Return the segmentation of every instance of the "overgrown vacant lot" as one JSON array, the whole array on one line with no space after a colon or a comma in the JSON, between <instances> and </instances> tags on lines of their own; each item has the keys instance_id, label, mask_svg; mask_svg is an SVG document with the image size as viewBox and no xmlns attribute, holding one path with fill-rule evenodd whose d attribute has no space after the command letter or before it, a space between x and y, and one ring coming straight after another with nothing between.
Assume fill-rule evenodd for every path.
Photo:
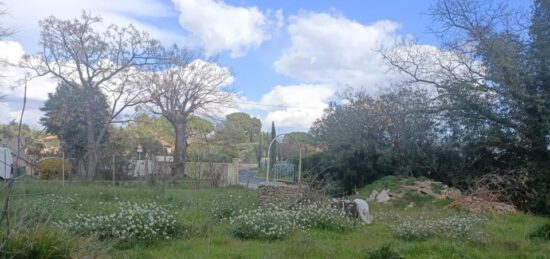
<instances>
[{"instance_id":1,"label":"overgrown vacant lot","mask_svg":"<svg viewBox=\"0 0 550 259\"><path fill-rule=\"evenodd\" d=\"M448 201L409 198L415 201L416 206L408 208L402 203L391 205L371 204L371 212L374 217L374 225L337 225L330 216L307 227L293 226L291 230L279 236L242 236L250 233L245 224L239 228L239 216L257 208L256 201L256 191L243 188L198 188L189 184L162 189L155 187L112 187L93 184L61 187L60 183L26 180L16 183L10 203L10 218L11 228L18 227L10 240L11 247L17 247L18 242L39 242L31 238L14 238L33 229L40 229L42 238L45 232L57 233L59 241L74 258L93 252L97 257L128 258L370 258L376 258L373 252L387 244L405 258L548 258L550 254L550 241L537 238L530 238L530 234L550 219L531 215L478 215L445 207ZM284 220L298 222L305 214L295 213L283 214ZM286 224L279 218L265 217L251 220L262 220L276 224ZM147 229L130 225L130 221L142 226L152 224ZM261 209L247 216L260 215ZM139 234L128 235L128 231ZM268 214L274 211L262 211Z\"/></svg>"}]
</instances>

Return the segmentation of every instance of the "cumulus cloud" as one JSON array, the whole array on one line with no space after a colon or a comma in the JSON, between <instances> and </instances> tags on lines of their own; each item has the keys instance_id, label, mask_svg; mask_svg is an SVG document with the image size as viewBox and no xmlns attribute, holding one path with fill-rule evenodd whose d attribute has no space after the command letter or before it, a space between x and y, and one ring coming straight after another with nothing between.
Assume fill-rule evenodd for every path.
<instances>
[{"instance_id":1,"label":"cumulus cloud","mask_svg":"<svg viewBox=\"0 0 550 259\"><path fill-rule=\"evenodd\" d=\"M15 66L24 53L22 46L18 43L13 41L0 42L0 59L9 62L0 66L1 73L2 77L0 81L0 123L5 123L14 120L18 120L20 115L22 103L22 99L24 95L24 89L19 81L25 77L25 71ZM54 92L57 85L56 81L49 77L40 77L30 81L27 85L27 109L24 118L24 122L34 127L39 127L39 118L43 115L39 109L47 98L49 93Z\"/></svg>"},{"instance_id":2,"label":"cumulus cloud","mask_svg":"<svg viewBox=\"0 0 550 259\"><path fill-rule=\"evenodd\" d=\"M286 86L276 86L270 92L263 96L259 104L275 105L268 111L264 121L269 123L274 120L277 126L306 129L310 127L316 119L321 117L330 100L334 98L335 93L346 88L363 88L373 93L400 79L400 75L390 70L376 49L383 47L392 47L404 38L397 33L400 25L392 21L386 20L379 21L369 25L365 25L337 14L303 12L289 18L288 32L290 36L291 44L274 63L275 70L279 73L306 82L306 84ZM277 108L278 105L287 108Z\"/></svg>"},{"instance_id":3,"label":"cumulus cloud","mask_svg":"<svg viewBox=\"0 0 550 259\"><path fill-rule=\"evenodd\" d=\"M372 91L387 85L399 76L394 73L388 73L389 68L376 50L380 47L390 47L402 38L396 32L400 25L392 21L384 20L368 25L364 25L356 21L350 20L340 15L321 13L305 12L289 18L288 32L291 38L291 46L275 61L274 65L277 72L290 77L312 83L325 83L338 86L353 87L362 87Z\"/></svg>"},{"instance_id":4,"label":"cumulus cloud","mask_svg":"<svg viewBox=\"0 0 550 259\"><path fill-rule=\"evenodd\" d=\"M0 96L17 97L23 97L24 89L21 85L20 80L25 78L25 70L16 66L22 56L25 54L22 47L18 42L10 41L0 42L0 59L8 61L8 64L0 65L2 78L1 79ZM58 82L49 77L38 77L29 82L28 85L27 98L30 99L43 101L47 99L49 93L54 92Z\"/></svg>"},{"instance_id":5,"label":"cumulus cloud","mask_svg":"<svg viewBox=\"0 0 550 259\"><path fill-rule=\"evenodd\" d=\"M179 19L181 26L191 33L201 43L205 50L211 54L229 50L232 57L239 57L245 55L249 49L259 47L263 42L271 37L282 25L283 17L281 9L275 12L268 11L264 12L255 7L239 7L230 5L218 0L173 0L176 7L181 13Z\"/></svg>"},{"instance_id":6,"label":"cumulus cloud","mask_svg":"<svg viewBox=\"0 0 550 259\"><path fill-rule=\"evenodd\" d=\"M10 109L9 105L5 102L2 102L0 99L0 123L4 123L2 124L8 123L11 119L9 112L5 112L7 111L10 111Z\"/></svg>"},{"instance_id":7,"label":"cumulus cloud","mask_svg":"<svg viewBox=\"0 0 550 259\"><path fill-rule=\"evenodd\" d=\"M82 11L89 11L94 15L100 15L103 19L104 27L112 24L127 25L131 23L138 29L146 31L154 37L168 43L181 41L183 37L174 32L145 21L148 18L163 18L177 15L170 6L164 3L160 0L83 0L76 1L72 0L51 0L47 1L41 0L4 0L8 15L3 18L3 23L16 29L17 33L14 37L20 41L24 42L30 46L38 42L40 33L38 21L53 15L54 16L63 19L70 19L75 18L80 15Z\"/></svg>"},{"instance_id":8,"label":"cumulus cloud","mask_svg":"<svg viewBox=\"0 0 550 259\"><path fill-rule=\"evenodd\" d=\"M269 92L262 96L259 102L255 103L248 103L245 108L264 110L266 114L263 119L263 125L268 127L273 120L278 127L282 127L300 129L308 129L314 121L322 116L324 109L328 107L328 103L334 94L334 90L330 86L321 84L317 85L313 84L300 84L298 85L276 86Z\"/></svg>"}]
</instances>

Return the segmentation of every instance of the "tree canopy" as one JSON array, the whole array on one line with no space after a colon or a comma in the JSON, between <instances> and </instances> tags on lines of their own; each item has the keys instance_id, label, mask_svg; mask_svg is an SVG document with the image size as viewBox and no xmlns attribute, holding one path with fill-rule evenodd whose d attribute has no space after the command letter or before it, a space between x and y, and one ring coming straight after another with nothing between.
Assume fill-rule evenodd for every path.
<instances>
[{"instance_id":1,"label":"tree canopy","mask_svg":"<svg viewBox=\"0 0 550 259\"><path fill-rule=\"evenodd\" d=\"M48 95L48 98L41 109L44 115L41 119L41 123L45 126L47 133L57 135L61 141L62 149L68 157L74 158L81 163L85 161L85 156L88 152L86 119L83 115L86 111L86 107L81 103L88 103L94 107L91 115L93 119L95 137L98 137L105 124L109 119L109 107L105 96L96 89L85 89L62 82L58 84L55 92ZM108 138L103 137L103 142ZM83 176L86 172L80 172Z\"/></svg>"},{"instance_id":2,"label":"tree canopy","mask_svg":"<svg viewBox=\"0 0 550 259\"><path fill-rule=\"evenodd\" d=\"M530 20L520 11L512 9L505 4L474 0L457 1L441 0L434 3L430 13L436 25L430 29L442 40L440 49L430 48L406 38L395 47L380 51L386 61L405 78L394 91L376 96L367 95L359 91L344 96L347 102L331 105L310 130L326 151L310 158L306 165L313 172L321 172L321 178L338 182L340 191L349 192L384 175L397 174L412 176L427 176L466 189L476 178L489 173L505 174L517 178L513 202L521 208L546 213L550 212L550 51L550 1L535 0Z\"/></svg>"}]
</instances>

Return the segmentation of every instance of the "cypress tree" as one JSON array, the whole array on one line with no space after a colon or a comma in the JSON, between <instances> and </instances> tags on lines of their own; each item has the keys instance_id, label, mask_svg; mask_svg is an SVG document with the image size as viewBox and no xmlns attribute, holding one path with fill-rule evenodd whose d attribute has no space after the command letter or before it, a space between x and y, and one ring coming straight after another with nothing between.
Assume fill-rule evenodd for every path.
<instances>
[{"instance_id":1,"label":"cypress tree","mask_svg":"<svg viewBox=\"0 0 550 259\"><path fill-rule=\"evenodd\" d=\"M275 164L277 155L277 141L273 142L270 152L270 156L269 161L270 159L270 167L271 167ZM276 137L276 132L273 120L272 122L271 139L272 142Z\"/></svg>"}]
</instances>

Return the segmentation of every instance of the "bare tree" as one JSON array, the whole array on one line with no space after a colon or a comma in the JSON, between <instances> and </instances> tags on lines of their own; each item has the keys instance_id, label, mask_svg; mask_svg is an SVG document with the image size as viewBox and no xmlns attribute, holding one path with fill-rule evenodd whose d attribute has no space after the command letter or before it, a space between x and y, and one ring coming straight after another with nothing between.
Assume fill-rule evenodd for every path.
<instances>
[{"instance_id":1,"label":"bare tree","mask_svg":"<svg viewBox=\"0 0 550 259\"><path fill-rule=\"evenodd\" d=\"M13 35L14 32L13 28L8 27L3 24L0 24L0 41L4 41L5 40L9 37ZM9 14L8 13L4 7L3 9L4 3L3 1L0 1L0 17L3 17Z\"/></svg>"},{"instance_id":2,"label":"bare tree","mask_svg":"<svg viewBox=\"0 0 550 259\"><path fill-rule=\"evenodd\" d=\"M93 106L88 103L84 103L86 114L81 115L86 117L87 150L86 157L87 161L86 172L87 176L94 176L97 166L99 145L102 141L111 123L117 122L124 110L142 103L142 94L135 85L140 66L154 63L160 45L158 41L151 39L145 32L140 32L131 25L127 27L119 27L115 25L111 25L101 32L96 31L97 27L102 25L100 17L92 16L84 11L80 19L64 20L53 17L40 21L41 31L40 45L42 49L38 54L24 57L22 66L29 69L37 76L49 75L71 86L91 90L98 89L108 97L111 108L110 115L100 132L94 132L94 119L92 115Z\"/></svg>"},{"instance_id":3,"label":"bare tree","mask_svg":"<svg viewBox=\"0 0 550 259\"><path fill-rule=\"evenodd\" d=\"M538 195L531 197L523 197L534 210L548 213L550 206L548 196L550 145L550 77L549 69L550 57L550 2L546 0L534 0L530 17L525 10L515 9L506 5L506 1L459 0L439 0L432 6L431 13L437 27L431 29L443 41L440 49L407 42L394 49L382 52L386 60L397 70L407 76L406 84L429 85L442 109L454 123L465 129L476 129L474 134L488 139L483 143L496 154L494 160L506 154L508 162L504 164L515 172L521 172L525 169L529 169L529 185Z\"/></svg>"},{"instance_id":4,"label":"bare tree","mask_svg":"<svg viewBox=\"0 0 550 259\"><path fill-rule=\"evenodd\" d=\"M8 27L3 24L0 24L0 42L3 42L7 40L12 34L13 36L14 31L12 28ZM7 15L7 11L1 7L5 6L4 5L4 4L1 0L0 2L0 17L4 17ZM1 57L0 58L0 65L8 65L8 63L5 58ZM0 73L0 77L2 77L2 76ZM1 95L0 98L2 97Z\"/></svg>"},{"instance_id":5,"label":"bare tree","mask_svg":"<svg viewBox=\"0 0 550 259\"><path fill-rule=\"evenodd\" d=\"M440 0L431 8L431 15L438 26L430 29L444 41L441 49L419 44L413 41L406 41L394 48L383 50L381 52L386 61L396 70L405 75L404 85L414 85L427 86L433 90L434 98L444 110L452 112L456 115L490 123L513 130L525 136L530 135L521 119L525 114L526 104L540 102L538 95L528 93L529 83L525 54L528 44L527 40L521 36L529 32L521 12L512 9L503 4L493 4L486 1L472 0L460 1Z\"/></svg>"},{"instance_id":6,"label":"bare tree","mask_svg":"<svg viewBox=\"0 0 550 259\"><path fill-rule=\"evenodd\" d=\"M183 176L185 170L186 150L188 145L187 140L189 136L187 131L190 115L211 115L220 111L220 109L231 104L232 94L224 88L232 79L231 73L225 68L220 67L212 60L206 61L199 59L200 55L191 51L174 47L163 52L161 64L153 66L151 71L144 73L145 79L144 89L147 95L149 102L148 108L154 113L164 116L174 127L176 135L176 144L172 169L172 176Z\"/></svg>"}]
</instances>

